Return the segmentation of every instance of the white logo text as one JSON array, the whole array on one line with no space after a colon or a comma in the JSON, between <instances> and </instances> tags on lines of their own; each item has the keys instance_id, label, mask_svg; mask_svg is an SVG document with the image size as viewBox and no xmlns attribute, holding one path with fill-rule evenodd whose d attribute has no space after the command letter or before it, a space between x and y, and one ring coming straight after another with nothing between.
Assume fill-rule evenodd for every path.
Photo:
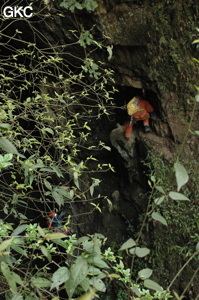
<instances>
[{"instance_id":1,"label":"white logo text","mask_svg":"<svg viewBox=\"0 0 199 300\"><path fill-rule=\"evenodd\" d=\"M18 17L22 18L24 17L28 18L32 17L33 13L34 12L30 12L34 9L30 6L22 7L23 6L17 7L6 6L3 10L3 13L4 17L8 18L12 17L16 18Z\"/></svg>"}]
</instances>

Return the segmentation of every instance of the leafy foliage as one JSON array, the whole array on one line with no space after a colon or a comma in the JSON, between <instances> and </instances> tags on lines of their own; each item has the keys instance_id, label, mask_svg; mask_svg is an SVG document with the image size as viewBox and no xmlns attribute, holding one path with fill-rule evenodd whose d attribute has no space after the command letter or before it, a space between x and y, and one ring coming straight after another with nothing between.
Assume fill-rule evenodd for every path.
<instances>
[{"instance_id":1,"label":"leafy foliage","mask_svg":"<svg viewBox=\"0 0 199 300\"><path fill-rule=\"evenodd\" d=\"M192 90L193 85L197 83L198 66L193 63L192 58L195 49L193 49L191 43L197 36L196 29L197 25L197 9L192 4L192 0L189 0L185 8L180 2L170 1L160 1L158 4L157 1L149 1L148 3L151 8L151 14L148 14L148 20L152 26L150 31L148 32L149 40L148 47L149 56L151 57L152 73L153 78L157 79L159 89L179 92L181 97L185 103L183 104L188 106L187 96L186 92ZM183 32L183 35L179 36L179 32ZM163 64L165 68L161 68Z\"/></svg>"},{"instance_id":2,"label":"leafy foliage","mask_svg":"<svg viewBox=\"0 0 199 300\"><path fill-rule=\"evenodd\" d=\"M108 116L112 108L112 96L114 89L107 90L107 84L113 81L113 72L107 69L99 62L94 62L88 46L94 46L100 48L100 43L96 41L90 31L85 29L78 24L75 30L68 28L74 41L73 46L81 53L80 57L73 56L66 50L70 41L56 47L41 33L49 29L50 18L45 16L46 8L50 11L51 7L49 2L37 7L37 0L33 5L37 21L36 25L32 19L26 20L17 20L13 23L1 17L2 29L0 75L1 90L0 95L1 112L0 135L0 166L1 170L0 185L2 191L0 199L0 208L2 217L0 234L1 270L9 287L6 293L6 299L14 298L27 299L39 299L43 296L48 295L53 298L58 291L64 290L70 299L80 286L83 293L93 289L100 291L105 291L105 285L102 279L108 275L100 270L109 268L101 254L101 241L96 237L87 237L81 242L71 232L68 237L62 232L51 231L47 229L46 219L50 211L66 210L63 219L63 229L76 231L78 227L77 220L79 215L89 215L96 209L100 212L100 201L104 197L97 194L95 189L100 184L100 180L93 177L93 172L103 172L110 170L111 165L101 166L93 155L97 151L108 148L103 141L93 139L91 130L95 129L93 119L98 120L104 115ZM97 7L97 1L64 1L61 6L72 11L76 9L86 9L89 13ZM18 227L3 220L10 217ZM74 213L74 207L80 205L79 212ZM84 203L88 204L81 211L80 206ZM37 28L42 28L41 32Z\"/></svg>"},{"instance_id":3,"label":"leafy foliage","mask_svg":"<svg viewBox=\"0 0 199 300\"><path fill-rule=\"evenodd\" d=\"M96 180L85 183L84 179L90 162L96 159L83 153L84 159L78 162L78 153L87 150L93 152L104 148L103 142L92 144L91 128L93 124L93 118L100 118L104 113L109 114L108 103L111 108L112 96L112 91L105 88L109 80L113 81L112 71L103 68L93 61L92 57L88 55L84 58L73 58L78 62L74 73L69 69L68 57L64 57L65 49L61 46L55 50L52 45L47 52L35 44L31 37L25 40L23 32L10 25L2 32L3 41L2 45L1 70L4 70L1 77L2 90L1 95L1 127L0 147L3 153L8 153L1 157L3 167L14 166L8 171L12 179L8 182L2 178L1 183L4 191L2 200L0 204L5 213L14 213L16 217L23 213L25 207L31 206L38 210L37 204L45 212L48 207L63 207L76 199L86 199L86 193L90 190L92 198L96 187L100 182ZM74 45L78 48L80 46L86 47L95 42L92 35L83 29ZM48 41L40 35L30 19L26 24L27 30L32 29L35 33L35 40L41 39L44 46ZM96 5L95 1L82 1L80 5L88 10L93 9ZM21 40L20 49L13 49L16 38ZM88 85L84 73L94 79ZM8 28L12 32L9 41L6 40ZM96 162L96 171L105 169ZM13 203L17 204L17 210L13 207ZM35 197L33 191L39 191ZM43 24L42 16L39 22ZM12 193L8 192L12 186ZM13 31L15 37L11 38ZM69 0L66 5L71 5ZM72 1L77 5L78 1ZM72 91L76 86L76 92ZM3 25L6 20L2 19ZM13 154L11 163L11 154Z\"/></svg>"},{"instance_id":4,"label":"leafy foliage","mask_svg":"<svg viewBox=\"0 0 199 300\"><path fill-rule=\"evenodd\" d=\"M114 280L121 282L128 293L129 298L134 296L138 299L170 299L170 294L162 289L160 285L151 279L153 270L146 266L138 270L136 280L132 276L135 259L147 262L151 251L143 242L141 236L148 217L165 225L171 225L163 207L169 200L189 200L187 196L179 192L187 182L189 177L184 167L178 162L174 166L177 183L177 191L170 191L154 173L148 182L152 190L145 218L137 239L130 238L120 248L116 254L109 248L105 249L106 238L99 234L88 235L78 238L75 233L80 216L92 214L94 210L101 213L100 202L104 197L95 192L101 181L90 174L114 169L110 164L99 165L94 153L100 150L111 150L104 143L93 138L95 134L95 121L110 115L112 108L112 95L115 89L107 89L114 83L113 71L108 69L100 62L95 61L93 55L94 48L102 49L104 45L95 40L91 30L86 29L75 21L76 27L67 29L73 42L59 42L50 40L44 34L52 25L50 12L43 14L43 10L51 10L50 2L44 1L48 8L40 6L36 17L37 27L34 20L19 20L9 21L2 17L0 76L0 82L2 89L0 93L1 114L0 133L0 167L1 171L0 182L1 193L0 206L2 217L0 221L0 269L8 285L4 292L6 299L35 300L45 298L55 299L63 292L65 298L71 299L80 295L79 300L90 300L97 294L105 292L108 285ZM63 220L63 228L69 230L67 237L63 232L51 231L47 227L38 225L41 219L45 220L51 210L60 211L67 211ZM73 12L84 9L91 13L97 6L97 2L88 0L76 1L62 1L60 8ZM131 268L125 266L121 253L132 259ZM109 61L112 55L112 48L106 47ZM68 50L71 46L77 50L78 56ZM195 249L194 255L199 250L194 237ZM80 205L82 210L75 211ZM24 23L24 32L20 22ZM58 17L64 17L58 12ZM172 59L178 59L173 54ZM165 170L158 171L163 174ZM37 28L42 28L41 32Z\"/></svg>"},{"instance_id":5,"label":"leafy foliage","mask_svg":"<svg viewBox=\"0 0 199 300\"><path fill-rule=\"evenodd\" d=\"M178 193L179 191L184 184L186 184L189 178L189 177L186 170L183 165L179 164L181 163L176 162L174 165L176 178L177 184L177 189Z\"/></svg>"},{"instance_id":6,"label":"leafy foliage","mask_svg":"<svg viewBox=\"0 0 199 300\"><path fill-rule=\"evenodd\" d=\"M37 229L37 225L26 227L26 234L25 238L19 236L6 239L0 244L1 258L0 263L2 272L6 279L8 284L12 290L12 295L25 295L28 290L30 293L31 286L36 288L38 293L44 288L50 291L55 289L59 290L64 285L70 300L76 290L77 286L81 285L82 289L86 291L93 287L97 290L101 291L105 291L105 286L102 280L108 275L102 270L110 268L105 262L101 254L102 236L101 239L96 236L84 237L77 239L75 235L68 239L60 240L60 238L66 238L66 236L61 233L48 233L47 230ZM60 245L65 252L60 253L66 262L69 252L69 245L73 246L72 253L70 250L70 255L75 256L75 248L78 248L79 252L81 249L81 255L78 255L76 259L67 263L68 267L62 266L57 269L53 274L51 280L45 277L48 275L44 272L49 269L45 265L36 273L32 276L31 271L26 273L29 283L25 285L22 277L13 271L14 269L21 270L21 264L25 261L15 259L17 253L22 256L28 257L27 253L32 249L31 257L43 260L46 256L51 263L55 263L58 247L55 245ZM53 240L55 248L49 245L49 240ZM23 228L19 228L14 230L14 233L20 232ZM37 300L36 294L34 291L33 293ZM6 228L6 224L2 226ZM27 260L24 264L28 264ZM4 251L9 249L11 251Z\"/></svg>"},{"instance_id":7,"label":"leafy foliage","mask_svg":"<svg viewBox=\"0 0 199 300\"><path fill-rule=\"evenodd\" d=\"M74 0L65 0L59 5L62 7L66 9L68 9L72 12L76 11L75 10L75 9L80 10L85 9L89 12L91 12L96 9L98 5L96 0L79 0L81 1Z\"/></svg>"}]
</instances>

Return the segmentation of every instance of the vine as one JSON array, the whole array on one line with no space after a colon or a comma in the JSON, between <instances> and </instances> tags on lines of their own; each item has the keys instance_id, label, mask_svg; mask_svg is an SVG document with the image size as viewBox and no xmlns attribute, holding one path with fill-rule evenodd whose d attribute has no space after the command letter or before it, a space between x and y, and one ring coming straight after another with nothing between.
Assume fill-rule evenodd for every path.
<instances>
[{"instance_id":1,"label":"vine","mask_svg":"<svg viewBox=\"0 0 199 300\"><path fill-rule=\"evenodd\" d=\"M40 32L38 28L51 28L51 11L53 7L60 18L64 17L65 10L74 13L77 9L91 12L98 6L95 0L73 1L63 1L57 9L55 2L47 1L34 7L39 8L34 20L0 19L2 27L1 38L0 83L1 87L0 98L1 109L0 116L0 186L1 190L0 203L1 216L0 225L0 266L6 288L0 292L6 299L35 300L43 297L51 299L71 299L77 296L79 300L89 300L106 291L107 285L113 281L121 282L128 294L128 298L137 300L166 299L171 298L170 289L177 278L192 259L198 258L198 242L195 251L176 275L166 290L152 279L153 270L147 266L139 270L136 279L132 276L135 258L146 259L151 250L142 245L142 234L149 218L165 226L169 223L159 208L169 201L189 201L188 196L180 192L189 179L187 171L178 160L174 165L177 190L165 188L158 178L153 174L148 182L151 189L148 205L137 239L130 238L121 246L116 255L110 247L106 250L106 239L102 234L84 235L80 239L75 231L82 215L89 216L96 212L101 213L100 202L107 197L100 196L96 190L101 181L92 174L114 170L110 163L99 164L95 155L96 150L110 151L110 147L103 142L94 140L96 120L109 116L112 112L114 87L107 89L114 84L113 71L105 67L102 62L96 62L92 56L96 47L101 50L104 46L93 38L91 30L87 30L74 19L74 27L68 30L70 42L50 41L44 33L47 29ZM40 225L40 219L45 220L51 210L58 212L62 210L64 232L53 232L45 225ZM126 269L122 253L126 252L131 261L131 267ZM197 268L181 296L183 296L198 272ZM25 36L21 23L32 35ZM80 55L76 56L71 49L75 49ZM77 211L78 205L82 208Z\"/></svg>"}]
</instances>

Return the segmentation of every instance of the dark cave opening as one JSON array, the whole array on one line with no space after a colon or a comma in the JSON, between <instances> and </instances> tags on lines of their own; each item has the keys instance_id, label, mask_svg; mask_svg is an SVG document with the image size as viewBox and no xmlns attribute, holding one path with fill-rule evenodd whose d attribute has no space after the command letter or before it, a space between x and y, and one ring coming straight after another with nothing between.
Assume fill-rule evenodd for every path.
<instances>
[{"instance_id":1,"label":"dark cave opening","mask_svg":"<svg viewBox=\"0 0 199 300\"><path fill-rule=\"evenodd\" d=\"M154 110L154 112L157 116L161 116L161 109L160 102L156 93L151 90L147 89L133 88L135 87L129 86L120 86L115 88L119 91L115 93L115 95L114 100L117 107L115 111L116 116L115 121L122 125L123 125L127 119L128 117L126 109L121 109L121 107L123 107L128 104L129 101L135 96L139 96L145 100L147 100L152 106Z\"/></svg>"},{"instance_id":2,"label":"dark cave opening","mask_svg":"<svg viewBox=\"0 0 199 300\"><path fill-rule=\"evenodd\" d=\"M142 142L145 135L142 121L137 122L134 126L133 132L135 133L134 142L130 145L133 150L133 157L129 157L126 162L125 159L117 150L120 148L119 152L121 151L132 152L128 147L124 138L123 133L125 130L125 124L128 120L128 116L126 108L127 103L135 96L141 96L141 98L148 101L152 106L154 110L154 114L157 116L161 116L161 111L160 102L156 93L151 90L147 89L146 90L132 87L130 86L117 86L118 93L117 91L114 98L116 107L115 112L115 128L117 128L116 122L120 124L121 131L117 133L116 143L113 145L111 153L111 161L115 169L117 178L119 184L118 187L126 206L127 204L131 207L132 211L135 210L140 213L142 212L145 207L145 196L149 189L148 182L148 176L149 170L145 163L147 159L147 149L145 143ZM136 219L134 216L133 221L134 226L138 225ZM140 192L142 195L142 200L138 201ZM153 121L151 118L150 122L153 128ZM156 135L152 128L152 134ZM128 218L131 220L131 213ZM134 209L130 206L134 206ZM124 213L127 213L126 209Z\"/></svg>"}]
</instances>

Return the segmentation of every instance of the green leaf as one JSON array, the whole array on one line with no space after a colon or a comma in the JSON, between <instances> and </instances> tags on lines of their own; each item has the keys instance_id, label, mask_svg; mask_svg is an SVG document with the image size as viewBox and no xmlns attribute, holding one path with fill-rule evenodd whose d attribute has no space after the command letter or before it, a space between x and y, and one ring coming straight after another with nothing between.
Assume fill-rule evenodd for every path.
<instances>
[{"instance_id":1,"label":"green leaf","mask_svg":"<svg viewBox=\"0 0 199 300\"><path fill-rule=\"evenodd\" d=\"M80 10L84 9L83 8L81 4L77 2L74 4L75 8L76 8Z\"/></svg>"},{"instance_id":2,"label":"green leaf","mask_svg":"<svg viewBox=\"0 0 199 300\"><path fill-rule=\"evenodd\" d=\"M145 279L147 280L144 280L144 286L147 288L157 291L162 292L163 290L161 286L155 282L149 279Z\"/></svg>"},{"instance_id":3,"label":"green leaf","mask_svg":"<svg viewBox=\"0 0 199 300\"><path fill-rule=\"evenodd\" d=\"M52 193L52 195L58 205L60 206L64 205L64 199L62 195L55 190L53 190Z\"/></svg>"},{"instance_id":4,"label":"green leaf","mask_svg":"<svg viewBox=\"0 0 199 300\"><path fill-rule=\"evenodd\" d=\"M9 245L10 247L11 242L12 244L13 238L13 237L4 241L0 244L0 252L4 251Z\"/></svg>"},{"instance_id":5,"label":"green leaf","mask_svg":"<svg viewBox=\"0 0 199 300\"><path fill-rule=\"evenodd\" d=\"M54 131L50 128L46 127L48 128L44 128L43 130L53 135L54 135Z\"/></svg>"},{"instance_id":6,"label":"green leaf","mask_svg":"<svg viewBox=\"0 0 199 300\"><path fill-rule=\"evenodd\" d=\"M137 287L133 287L132 290L136 295L136 296L140 297L141 295L140 291ZM140 299L139 298L139 300L140 300Z\"/></svg>"},{"instance_id":7,"label":"green leaf","mask_svg":"<svg viewBox=\"0 0 199 300\"><path fill-rule=\"evenodd\" d=\"M18 216L23 220L27 220L28 218L24 215L23 214L18 212Z\"/></svg>"},{"instance_id":8,"label":"green leaf","mask_svg":"<svg viewBox=\"0 0 199 300\"><path fill-rule=\"evenodd\" d=\"M83 289L85 292L89 290L90 284L90 279L88 278L84 278L86 279L82 280L80 284Z\"/></svg>"},{"instance_id":9,"label":"green leaf","mask_svg":"<svg viewBox=\"0 0 199 300\"><path fill-rule=\"evenodd\" d=\"M95 276L101 274L102 272L99 268L92 266L90 266L88 270L89 275Z\"/></svg>"},{"instance_id":10,"label":"green leaf","mask_svg":"<svg viewBox=\"0 0 199 300\"><path fill-rule=\"evenodd\" d=\"M11 300L24 300L24 299L22 295L19 295L18 293L13 296ZM33 300L35 300L35 298ZM9 298L9 299L11 299ZM25 300L26 300L26 299ZM32 300L32 299L31 299Z\"/></svg>"},{"instance_id":11,"label":"green leaf","mask_svg":"<svg viewBox=\"0 0 199 300\"><path fill-rule=\"evenodd\" d=\"M12 163L8 162L2 162L4 163L0 163L0 168L4 168L12 165Z\"/></svg>"},{"instance_id":12,"label":"green leaf","mask_svg":"<svg viewBox=\"0 0 199 300\"><path fill-rule=\"evenodd\" d=\"M65 244L67 243L63 240L59 239L55 239L54 241L53 239L53 242L66 249L68 249L68 244Z\"/></svg>"},{"instance_id":13,"label":"green leaf","mask_svg":"<svg viewBox=\"0 0 199 300\"><path fill-rule=\"evenodd\" d=\"M9 130L11 127L12 126L8 123L0 123L0 129L5 130Z\"/></svg>"},{"instance_id":14,"label":"green leaf","mask_svg":"<svg viewBox=\"0 0 199 300\"><path fill-rule=\"evenodd\" d=\"M93 300L95 297L95 290L96 292L95 288L91 288L93 289L89 289L91 290L89 291L76 299L77 300Z\"/></svg>"},{"instance_id":15,"label":"green leaf","mask_svg":"<svg viewBox=\"0 0 199 300\"><path fill-rule=\"evenodd\" d=\"M106 287L104 283L101 279L95 277L94 276L91 280L93 287L102 292L105 292L106 291Z\"/></svg>"},{"instance_id":16,"label":"green leaf","mask_svg":"<svg viewBox=\"0 0 199 300\"><path fill-rule=\"evenodd\" d=\"M59 178L62 177L63 177L63 175L61 171L57 166L53 166L52 168L55 173L56 173Z\"/></svg>"},{"instance_id":17,"label":"green leaf","mask_svg":"<svg viewBox=\"0 0 199 300\"><path fill-rule=\"evenodd\" d=\"M155 186L156 189L163 194L165 193L162 187L160 186Z\"/></svg>"},{"instance_id":18,"label":"green leaf","mask_svg":"<svg viewBox=\"0 0 199 300\"><path fill-rule=\"evenodd\" d=\"M94 190L94 189L97 185L98 187L100 183L100 180L96 179L94 179L92 185L90 187L90 192L91 196L93 196Z\"/></svg>"},{"instance_id":19,"label":"green leaf","mask_svg":"<svg viewBox=\"0 0 199 300\"><path fill-rule=\"evenodd\" d=\"M31 280L32 285L38 288L43 288L50 287L51 285L51 281L48 280L48 279L41 277L33 277Z\"/></svg>"},{"instance_id":20,"label":"green leaf","mask_svg":"<svg viewBox=\"0 0 199 300\"><path fill-rule=\"evenodd\" d=\"M136 247L136 242L131 238L129 239L121 246L119 250L123 250L134 247L135 245Z\"/></svg>"},{"instance_id":21,"label":"green leaf","mask_svg":"<svg viewBox=\"0 0 199 300\"><path fill-rule=\"evenodd\" d=\"M23 286L23 282L21 278L17 273L13 272L11 272L12 277L12 281L13 280L18 284Z\"/></svg>"},{"instance_id":22,"label":"green leaf","mask_svg":"<svg viewBox=\"0 0 199 300\"><path fill-rule=\"evenodd\" d=\"M68 198L72 200L74 196L74 190L71 189L69 193L70 194L70 198Z\"/></svg>"},{"instance_id":23,"label":"green leaf","mask_svg":"<svg viewBox=\"0 0 199 300\"><path fill-rule=\"evenodd\" d=\"M16 245L11 245L11 248L18 253L25 256L26 257L28 257L28 255L26 251L27 250L25 250L22 248Z\"/></svg>"},{"instance_id":24,"label":"green leaf","mask_svg":"<svg viewBox=\"0 0 199 300\"><path fill-rule=\"evenodd\" d=\"M195 97L197 103L198 101L199 103L199 95L198 93Z\"/></svg>"},{"instance_id":25,"label":"green leaf","mask_svg":"<svg viewBox=\"0 0 199 300\"><path fill-rule=\"evenodd\" d=\"M192 44L199 43L199 39L195 40L192 42Z\"/></svg>"},{"instance_id":26,"label":"green leaf","mask_svg":"<svg viewBox=\"0 0 199 300\"><path fill-rule=\"evenodd\" d=\"M196 129L195 134L199 135L199 130L198 132Z\"/></svg>"},{"instance_id":27,"label":"green leaf","mask_svg":"<svg viewBox=\"0 0 199 300\"><path fill-rule=\"evenodd\" d=\"M19 155L19 153L15 146L7 139L3 137L0 137L0 148L5 151L5 152Z\"/></svg>"},{"instance_id":28,"label":"green leaf","mask_svg":"<svg viewBox=\"0 0 199 300\"><path fill-rule=\"evenodd\" d=\"M107 151L111 151L111 147L104 145L103 148L107 150Z\"/></svg>"},{"instance_id":29,"label":"green leaf","mask_svg":"<svg viewBox=\"0 0 199 300\"><path fill-rule=\"evenodd\" d=\"M161 196L163 197L159 197L155 199L154 198L154 203L157 205L159 205L164 201L165 197L166 196Z\"/></svg>"},{"instance_id":30,"label":"green leaf","mask_svg":"<svg viewBox=\"0 0 199 300\"><path fill-rule=\"evenodd\" d=\"M1 264L1 270L8 283L8 284L14 293L17 293L17 288L16 283L12 278L12 274L9 267L6 263L2 261Z\"/></svg>"},{"instance_id":31,"label":"green leaf","mask_svg":"<svg viewBox=\"0 0 199 300\"><path fill-rule=\"evenodd\" d=\"M8 161L12 160L13 156L13 154L12 153L8 153L3 156L4 157L0 156L3 158L1 161Z\"/></svg>"},{"instance_id":32,"label":"green leaf","mask_svg":"<svg viewBox=\"0 0 199 300\"><path fill-rule=\"evenodd\" d=\"M80 180L74 180L74 183L79 190L80 190L79 181Z\"/></svg>"},{"instance_id":33,"label":"green leaf","mask_svg":"<svg viewBox=\"0 0 199 300\"><path fill-rule=\"evenodd\" d=\"M20 234L21 233L26 230L27 224L23 224L19 226L12 232L11 236L16 236Z\"/></svg>"},{"instance_id":34,"label":"green leaf","mask_svg":"<svg viewBox=\"0 0 199 300\"><path fill-rule=\"evenodd\" d=\"M152 215L151 215L154 220L158 221L163 224L167 226L168 225L166 219L158 213L157 212L153 212Z\"/></svg>"},{"instance_id":35,"label":"green leaf","mask_svg":"<svg viewBox=\"0 0 199 300\"><path fill-rule=\"evenodd\" d=\"M52 186L49 181L48 182L45 178L44 180L44 184L48 190L52 191Z\"/></svg>"},{"instance_id":36,"label":"green leaf","mask_svg":"<svg viewBox=\"0 0 199 300\"><path fill-rule=\"evenodd\" d=\"M91 198L93 196L94 190L94 185L93 184L91 185L89 191L90 189Z\"/></svg>"},{"instance_id":37,"label":"green leaf","mask_svg":"<svg viewBox=\"0 0 199 300\"><path fill-rule=\"evenodd\" d=\"M138 273L139 278L143 280L147 279L148 278L152 275L153 271L153 270L149 268L145 268L145 269L140 270Z\"/></svg>"},{"instance_id":38,"label":"green leaf","mask_svg":"<svg viewBox=\"0 0 199 300\"><path fill-rule=\"evenodd\" d=\"M97 255L99 256L94 256L92 255L88 257L87 260L90 264L94 265L100 268L109 268L109 267L101 258L101 256Z\"/></svg>"},{"instance_id":39,"label":"green leaf","mask_svg":"<svg viewBox=\"0 0 199 300\"><path fill-rule=\"evenodd\" d=\"M171 199L175 200L190 201L187 197L180 193L176 192L170 192L169 195Z\"/></svg>"},{"instance_id":40,"label":"green leaf","mask_svg":"<svg viewBox=\"0 0 199 300\"><path fill-rule=\"evenodd\" d=\"M139 257L141 258L146 256L150 253L150 249L143 247L144 248L137 247L136 248L130 249L129 253L130 252L131 254L135 254L134 253Z\"/></svg>"},{"instance_id":41,"label":"green leaf","mask_svg":"<svg viewBox=\"0 0 199 300\"><path fill-rule=\"evenodd\" d=\"M98 3L94 0L90 1L92 0L85 0L83 4L83 8L84 6L88 11L89 12L93 11L94 9L98 7Z\"/></svg>"},{"instance_id":42,"label":"green leaf","mask_svg":"<svg viewBox=\"0 0 199 300\"><path fill-rule=\"evenodd\" d=\"M83 236L77 240L77 244L80 244L84 242L89 240L89 237L87 236Z\"/></svg>"},{"instance_id":43,"label":"green leaf","mask_svg":"<svg viewBox=\"0 0 199 300\"><path fill-rule=\"evenodd\" d=\"M73 176L74 176L74 180L77 180L79 175L78 172L74 171Z\"/></svg>"},{"instance_id":44,"label":"green leaf","mask_svg":"<svg viewBox=\"0 0 199 300\"><path fill-rule=\"evenodd\" d=\"M70 192L61 188L56 188L56 191L63 196L64 196L69 199L72 200Z\"/></svg>"},{"instance_id":45,"label":"green leaf","mask_svg":"<svg viewBox=\"0 0 199 300\"><path fill-rule=\"evenodd\" d=\"M96 254L100 255L101 253L101 248L100 250L101 245L101 241L98 239L96 240L90 240L92 241L87 240L83 242L83 247L85 251L91 254Z\"/></svg>"},{"instance_id":46,"label":"green leaf","mask_svg":"<svg viewBox=\"0 0 199 300\"><path fill-rule=\"evenodd\" d=\"M45 236L45 232L44 231L40 226L41 225L38 225L37 229L40 235L43 237Z\"/></svg>"},{"instance_id":47,"label":"green leaf","mask_svg":"<svg viewBox=\"0 0 199 300\"><path fill-rule=\"evenodd\" d=\"M88 273L88 266L87 262L84 258L79 256L76 260L75 264L72 265L70 273L70 277L69 280L66 281L65 286L67 293L70 299L72 299L71 298L73 294L76 289L76 287L80 284L85 280Z\"/></svg>"},{"instance_id":48,"label":"green leaf","mask_svg":"<svg viewBox=\"0 0 199 300\"><path fill-rule=\"evenodd\" d=\"M189 178L189 177L186 170L183 165L179 164L181 163L176 162L174 165L175 173L177 184L177 189L178 193L179 191L184 184L186 184Z\"/></svg>"},{"instance_id":49,"label":"green leaf","mask_svg":"<svg viewBox=\"0 0 199 300\"><path fill-rule=\"evenodd\" d=\"M44 256L46 256L49 262L51 262L52 258L52 257L48 249L43 245L42 245L40 249L41 249L41 253L42 252Z\"/></svg>"},{"instance_id":50,"label":"green leaf","mask_svg":"<svg viewBox=\"0 0 199 300\"><path fill-rule=\"evenodd\" d=\"M35 175L30 175L29 180L29 184L31 187L34 180L36 177Z\"/></svg>"},{"instance_id":51,"label":"green leaf","mask_svg":"<svg viewBox=\"0 0 199 300\"><path fill-rule=\"evenodd\" d=\"M111 45L107 46L107 51L109 55L108 58L108 60L111 60L113 53L113 45L109 46Z\"/></svg>"},{"instance_id":52,"label":"green leaf","mask_svg":"<svg viewBox=\"0 0 199 300\"><path fill-rule=\"evenodd\" d=\"M80 284L82 280L84 280L86 277L88 273L88 265L87 261L83 258L82 257L78 257L76 260L75 265L74 263L71 269L71 275L76 285L76 286Z\"/></svg>"},{"instance_id":53,"label":"green leaf","mask_svg":"<svg viewBox=\"0 0 199 300\"><path fill-rule=\"evenodd\" d=\"M44 238L47 239L53 240L57 239L66 238L66 235L62 233L56 232L58 233L50 233L45 235Z\"/></svg>"},{"instance_id":54,"label":"green leaf","mask_svg":"<svg viewBox=\"0 0 199 300\"><path fill-rule=\"evenodd\" d=\"M41 164L37 164L29 166L30 169L37 169L45 167L44 166L44 165L40 163Z\"/></svg>"},{"instance_id":55,"label":"green leaf","mask_svg":"<svg viewBox=\"0 0 199 300\"><path fill-rule=\"evenodd\" d=\"M72 298L72 294L73 295L76 288L76 285L71 277L70 276L69 281L68 279L65 283L65 288L69 298L70 299Z\"/></svg>"},{"instance_id":56,"label":"green leaf","mask_svg":"<svg viewBox=\"0 0 199 300\"><path fill-rule=\"evenodd\" d=\"M53 284L52 282L51 287L50 289L52 290L54 288L59 286L68 280L70 276L70 273L67 267L60 267L59 269L55 271L52 277Z\"/></svg>"},{"instance_id":57,"label":"green leaf","mask_svg":"<svg viewBox=\"0 0 199 300\"><path fill-rule=\"evenodd\" d=\"M55 172L51 169L49 168L42 168L41 167L40 172L53 172L51 173Z\"/></svg>"},{"instance_id":58,"label":"green leaf","mask_svg":"<svg viewBox=\"0 0 199 300\"><path fill-rule=\"evenodd\" d=\"M199 241L196 245L196 251L198 251L199 249Z\"/></svg>"}]
</instances>

